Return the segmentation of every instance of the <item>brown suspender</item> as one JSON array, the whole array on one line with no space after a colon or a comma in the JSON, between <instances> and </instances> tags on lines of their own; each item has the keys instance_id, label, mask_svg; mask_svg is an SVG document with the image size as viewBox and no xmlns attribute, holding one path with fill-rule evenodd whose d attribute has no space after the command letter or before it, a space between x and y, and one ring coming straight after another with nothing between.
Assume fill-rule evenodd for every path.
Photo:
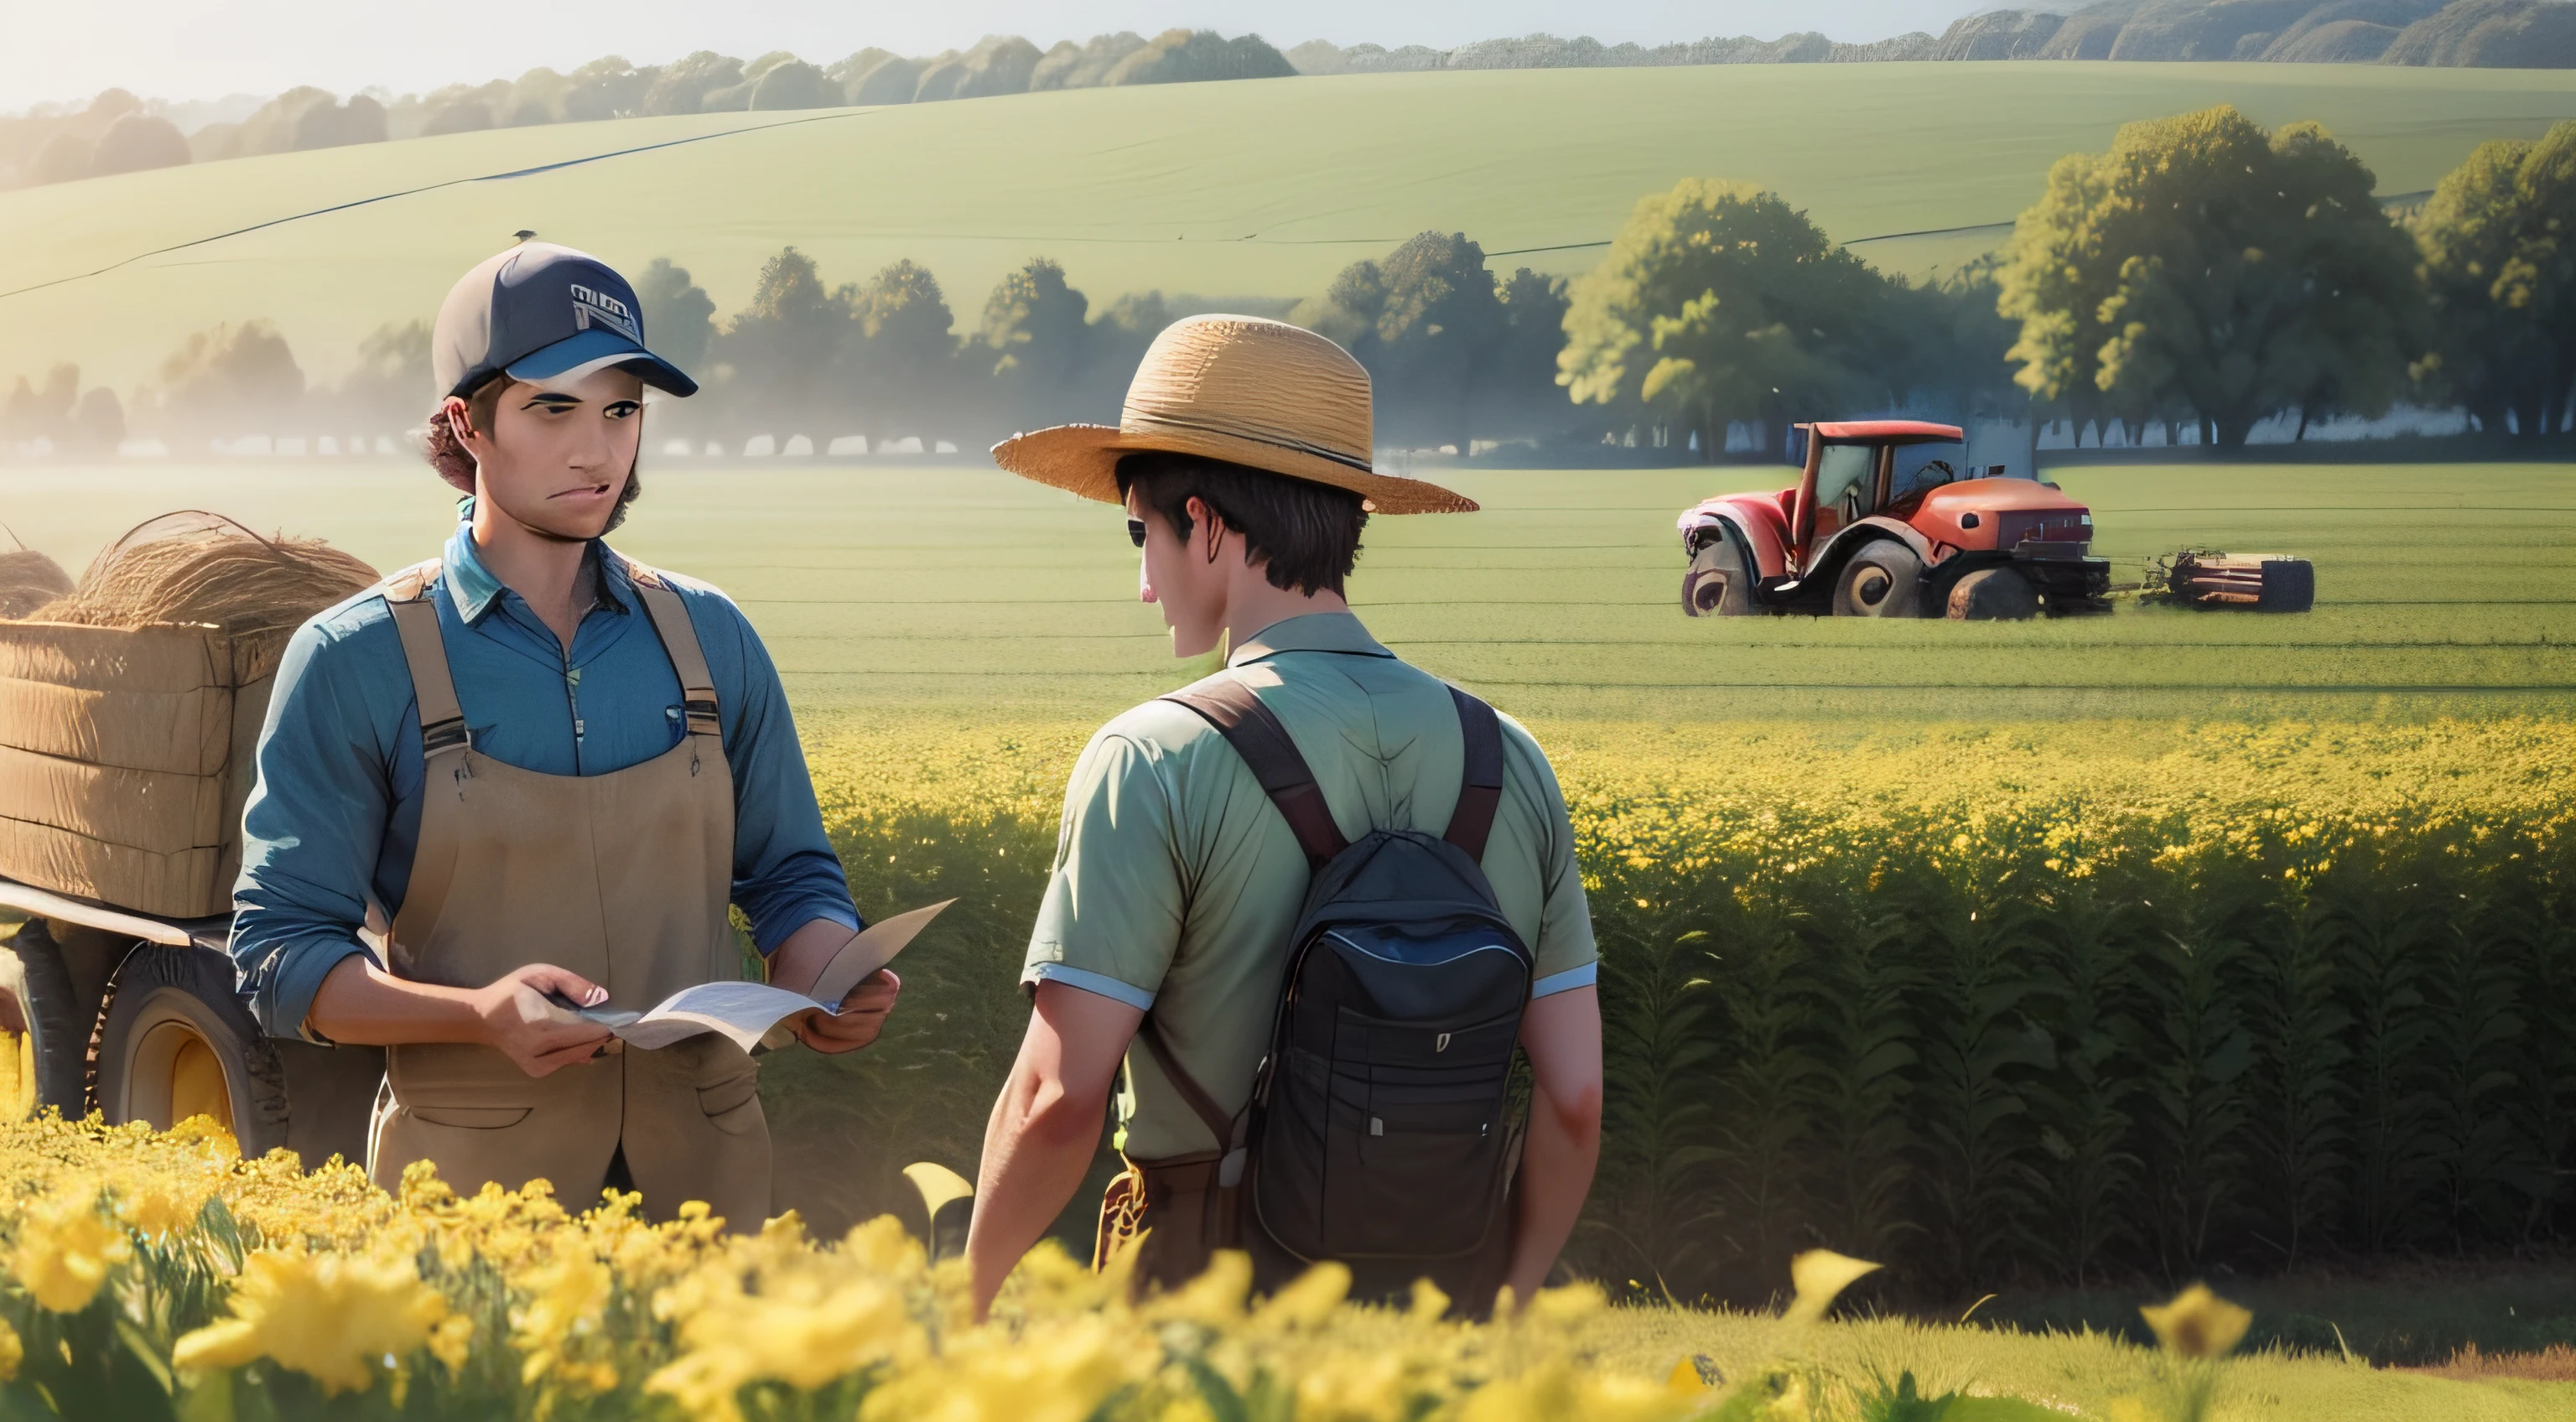
<instances>
[{"instance_id":1,"label":"brown suspender","mask_svg":"<svg viewBox=\"0 0 2576 1422\"><path fill-rule=\"evenodd\" d=\"M1499 718L1491 707L1454 686L1449 689L1458 709L1464 738L1464 772L1460 794L1444 839L1464 851L1469 859L1480 864L1500 802L1504 764Z\"/></svg>"},{"instance_id":2,"label":"brown suspender","mask_svg":"<svg viewBox=\"0 0 2576 1422\"><path fill-rule=\"evenodd\" d=\"M1214 725L1248 766L1296 836L1312 868L1318 869L1348 847L1311 771L1282 723L1242 681L1224 672L1164 697L1191 710Z\"/></svg>"},{"instance_id":3,"label":"brown suspender","mask_svg":"<svg viewBox=\"0 0 2576 1422\"><path fill-rule=\"evenodd\" d=\"M1243 759L1296 836L1313 869L1319 869L1349 846L1323 798L1315 777L1280 720L1243 681L1226 671L1162 698L1188 708L1214 726ZM1460 793L1444 838L1480 863L1498 806L1503 774L1503 756L1498 717L1491 707L1453 686L1449 690L1459 715L1464 743L1464 772Z\"/></svg>"},{"instance_id":4,"label":"brown suspender","mask_svg":"<svg viewBox=\"0 0 2576 1422\"><path fill-rule=\"evenodd\" d=\"M410 670L419 707L424 758L471 746L471 736L452 679L435 608L427 593L442 564L433 559L390 576L382 585ZM636 590L682 686L687 729L690 734L721 737L720 704L702 648L681 598L657 572L629 561L628 568Z\"/></svg>"}]
</instances>

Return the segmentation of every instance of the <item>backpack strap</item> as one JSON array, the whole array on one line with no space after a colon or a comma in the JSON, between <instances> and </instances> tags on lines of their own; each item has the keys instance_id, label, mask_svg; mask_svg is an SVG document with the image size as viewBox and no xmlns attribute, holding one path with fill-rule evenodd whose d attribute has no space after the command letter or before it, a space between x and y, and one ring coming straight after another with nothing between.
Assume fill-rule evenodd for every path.
<instances>
[{"instance_id":1,"label":"backpack strap","mask_svg":"<svg viewBox=\"0 0 2576 1422\"><path fill-rule=\"evenodd\" d=\"M1242 1144L1244 1116L1225 1113L1215 1100L1178 1062L1162 1038L1157 1024L1149 1010L1140 1024L1135 1040L1143 1046L1165 1078L1206 1126L1222 1151L1229 1151Z\"/></svg>"},{"instance_id":2,"label":"backpack strap","mask_svg":"<svg viewBox=\"0 0 2576 1422\"><path fill-rule=\"evenodd\" d=\"M1459 797L1443 839L1463 851L1471 861L1480 863L1498 807L1504 768L1502 741L1497 714L1488 704L1453 686L1449 688L1460 718L1464 744L1463 777Z\"/></svg>"},{"instance_id":3,"label":"backpack strap","mask_svg":"<svg viewBox=\"0 0 2576 1422\"><path fill-rule=\"evenodd\" d=\"M1221 673L1161 698L1192 710L1217 729L1245 762L1295 834L1312 867L1319 869L1349 846L1325 802L1316 779L1283 724L1242 681L1228 673Z\"/></svg>"}]
</instances>

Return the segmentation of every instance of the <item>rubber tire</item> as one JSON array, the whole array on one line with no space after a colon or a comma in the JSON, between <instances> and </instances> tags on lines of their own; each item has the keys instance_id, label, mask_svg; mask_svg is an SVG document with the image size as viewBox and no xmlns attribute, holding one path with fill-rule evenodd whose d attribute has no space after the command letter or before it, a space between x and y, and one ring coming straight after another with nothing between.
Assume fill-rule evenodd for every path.
<instances>
[{"instance_id":1,"label":"rubber tire","mask_svg":"<svg viewBox=\"0 0 2576 1422\"><path fill-rule=\"evenodd\" d=\"M41 919L27 920L0 955L0 990L8 999L0 1004L0 1025L33 1034L37 1108L55 1106L66 1119L77 1120L87 1113L87 1051L92 1025L79 1010L77 989L61 952ZM13 1009L19 1022L6 1021Z\"/></svg>"},{"instance_id":2,"label":"rubber tire","mask_svg":"<svg viewBox=\"0 0 2576 1422\"><path fill-rule=\"evenodd\" d=\"M1854 554L1836 576L1832 606L1834 616L1910 618L1921 617L1923 566L1920 558L1902 543L1884 540L1871 543Z\"/></svg>"},{"instance_id":3,"label":"rubber tire","mask_svg":"<svg viewBox=\"0 0 2576 1422\"><path fill-rule=\"evenodd\" d=\"M1946 600L1946 617L1966 621L2027 620L2038 616L2041 599L2026 577L2011 568L1985 568L1965 574L1953 584Z\"/></svg>"},{"instance_id":4,"label":"rubber tire","mask_svg":"<svg viewBox=\"0 0 2576 1422\"><path fill-rule=\"evenodd\" d=\"M2256 609L2265 612L2306 612L2312 610L2315 596L2315 577L2312 563L2306 558L2269 559L2262 564L2261 584Z\"/></svg>"},{"instance_id":5,"label":"rubber tire","mask_svg":"<svg viewBox=\"0 0 2576 1422\"><path fill-rule=\"evenodd\" d=\"M156 1049L155 1028L182 1027L203 1039L222 1068L232 1116L232 1130L246 1158L287 1144L288 1098L285 1072L276 1050L236 995L234 967L229 956L215 949L138 944L116 971L91 1049L92 1080L98 1107L111 1125L139 1118L165 1128L175 1122L152 1119L150 1082L139 1080L138 1059Z\"/></svg>"},{"instance_id":6,"label":"rubber tire","mask_svg":"<svg viewBox=\"0 0 2576 1422\"><path fill-rule=\"evenodd\" d=\"M1731 536L1721 531L1697 552L1682 582L1682 607L1688 616L1746 616L1753 611L1751 571Z\"/></svg>"}]
</instances>

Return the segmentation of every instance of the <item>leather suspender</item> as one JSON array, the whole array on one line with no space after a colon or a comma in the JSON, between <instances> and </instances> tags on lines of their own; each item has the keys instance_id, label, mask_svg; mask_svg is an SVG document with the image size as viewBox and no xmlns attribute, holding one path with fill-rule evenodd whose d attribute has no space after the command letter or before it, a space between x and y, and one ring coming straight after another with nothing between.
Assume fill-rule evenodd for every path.
<instances>
[{"instance_id":1,"label":"leather suspender","mask_svg":"<svg viewBox=\"0 0 2576 1422\"><path fill-rule=\"evenodd\" d=\"M1220 732L1249 767L1296 836L1313 869L1318 869L1348 847L1310 769L1281 721L1242 680L1225 671L1163 698L1198 713ZM1443 838L1480 863L1497 812L1504 770L1499 718L1489 705L1453 686L1449 691L1459 716L1465 746L1461 792Z\"/></svg>"},{"instance_id":2,"label":"leather suspender","mask_svg":"<svg viewBox=\"0 0 2576 1422\"><path fill-rule=\"evenodd\" d=\"M1313 869L1318 869L1348 847L1308 766L1282 723L1242 681L1225 672L1164 697L1193 711L1216 727L1255 775L1296 836Z\"/></svg>"},{"instance_id":3,"label":"leather suspender","mask_svg":"<svg viewBox=\"0 0 2576 1422\"><path fill-rule=\"evenodd\" d=\"M442 565L433 559L391 576L384 584L387 603L397 629L414 686L418 706L425 760L446 752L471 749L471 733L465 721L444 649L435 606L427 597L428 586Z\"/></svg>"},{"instance_id":4,"label":"leather suspender","mask_svg":"<svg viewBox=\"0 0 2576 1422\"><path fill-rule=\"evenodd\" d=\"M437 559L395 573L381 583L402 644L419 705L424 759L451 751L471 749L471 736L452 679L435 606L427 592L442 566ZM721 738L720 702L702 648L681 598L656 571L629 561L630 577L682 686L688 733Z\"/></svg>"},{"instance_id":5,"label":"leather suspender","mask_svg":"<svg viewBox=\"0 0 2576 1422\"><path fill-rule=\"evenodd\" d=\"M683 706L690 734L721 737L720 705L708 666L685 607L677 593L656 579L651 585L640 581L635 586L675 667L683 688Z\"/></svg>"},{"instance_id":6,"label":"leather suspender","mask_svg":"<svg viewBox=\"0 0 2576 1422\"><path fill-rule=\"evenodd\" d=\"M1470 861L1481 862L1499 804L1504 762L1498 715L1489 705L1453 686L1450 691L1459 713L1464 740L1464 774L1459 799L1443 838L1466 853Z\"/></svg>"}]
</instances>

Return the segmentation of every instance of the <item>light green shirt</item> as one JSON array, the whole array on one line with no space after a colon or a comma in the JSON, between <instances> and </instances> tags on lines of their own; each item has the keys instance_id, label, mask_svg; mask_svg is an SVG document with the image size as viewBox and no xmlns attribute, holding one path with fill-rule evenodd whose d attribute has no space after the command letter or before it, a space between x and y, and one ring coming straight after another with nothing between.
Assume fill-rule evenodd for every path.
<instances>
[{"instance_id":1,"label":"light green shirt","mask_svg":"<svg viewBox=\"0 0 2576 1422\"><path fill-rule=\"evenodd\" d=\"M1070 777L1053 874L1034 928L1022 982L1055 981L1150 1011L1179 1065L1230 1113L1242 1109L1268 1046L1292 933L1309 883L1309 866L1292 831L1224 737L1193 711L1158 699L1116 716L1091 739ZM1457 712L1445 683L1395 658L1347 612L1287 618L1237 648L1228 663L1285 726L1313 773L1344 837L1355 842L1375 827L1444 833L1462 783L1464 748ZM1537 957L1534 997L1592 984L1598 957L1562 793L1546 758L1524 728L1503 717L1504 788L1481 865L1508 921ZM1121 1095L1122 1147L1132 1159L1152 1160L1208 1150L1219 1144L1141 1048L1130 1051L1131 1094Z\"/></svg>"}]
</instances>

